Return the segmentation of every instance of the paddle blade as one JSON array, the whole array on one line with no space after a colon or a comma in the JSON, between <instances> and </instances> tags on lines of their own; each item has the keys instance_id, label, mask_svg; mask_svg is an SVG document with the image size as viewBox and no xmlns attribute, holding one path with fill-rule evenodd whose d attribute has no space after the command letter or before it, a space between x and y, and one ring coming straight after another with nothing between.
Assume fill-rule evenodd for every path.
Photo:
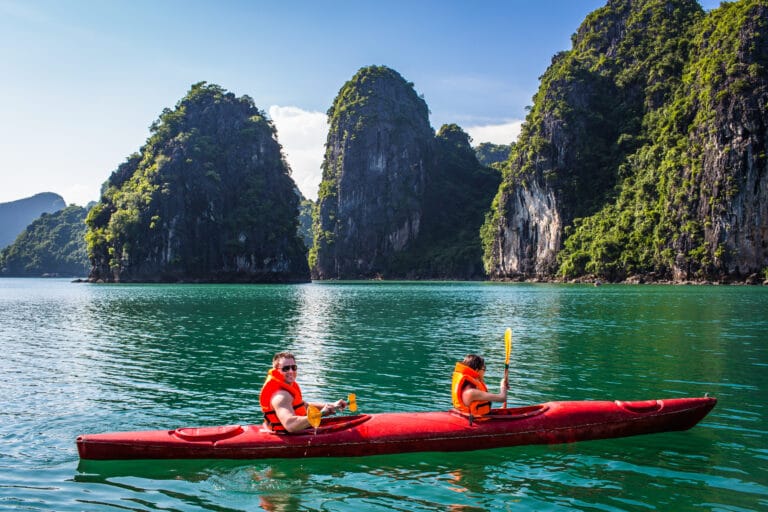
<instances>
[{"instance_id":1,"label":"paddle blade","mask_svg":"<svg viewBox=\"0 0 768 512\"><path fill-rule=\"evenodd\" d=\"M512 333L511 328L506 328L504 337L505 343L505 365L508 365L510 359L512 344Z\"/></svg>"},{"instance_id":2,"label":"paddle blade","mask_svg":"<svg viewBox=\"0 0 768 512\"><path fill-rule=\"evenodd\" d=\"M357 410L356 398L356 394L352 393L351 392L348 396L348 403L350 412L356 412Z\"/></svg>"},{"instance_id":3,"label":"paddle blade","mask_svg":"<svg viewBox=\"0 0 768 512\"><path fill-rule=\"evenodd\" d=\"M316 428L320 425L322 416L321 411L317 407L310 405L307 410L307 419L309 423L312 427Z\"/></svg>"}]
</instances>

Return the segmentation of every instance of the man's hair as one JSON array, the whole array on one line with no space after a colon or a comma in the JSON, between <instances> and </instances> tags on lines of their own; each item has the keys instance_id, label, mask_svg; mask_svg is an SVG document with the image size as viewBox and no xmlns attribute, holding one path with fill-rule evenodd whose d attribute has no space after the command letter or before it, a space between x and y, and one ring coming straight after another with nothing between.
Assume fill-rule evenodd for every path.
<instances>
[{"instance_id":1,"label":"man's hair","mask_svg":"<svg viewBox=\"0 0 768 512\"><path fill-rule=\"evenodd\" d=\"M279 352L274 355L273 360L273 367L277 369L278 362L281 358L288 359L292 359L296 360L295 356L290 352Z\"/></svg>"},{"instance_id":2,"label":"man's hair","mask_svg":"<svg viewBox=\"0 0 768 512\"><path fill-rule=\"evenodd\" d=\"M474 354L467 354L462 362L464 365L469 367L477 371L481 370L485 365L484 358L478 355Z\"/></svg>"}]
</instances>

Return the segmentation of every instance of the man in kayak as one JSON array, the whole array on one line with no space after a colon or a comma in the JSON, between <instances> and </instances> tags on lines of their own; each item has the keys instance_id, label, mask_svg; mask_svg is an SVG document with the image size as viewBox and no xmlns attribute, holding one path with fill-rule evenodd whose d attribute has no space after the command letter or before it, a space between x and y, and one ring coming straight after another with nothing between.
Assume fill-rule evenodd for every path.
<instances>
[{"instance_id":1,"label":"man in kayak","mask_svg":"<svg viewBox=\"0 0 768 512\"><path fill-rule=\"evenodd\" d=\"M300 432L310 427L307 411L309 405L318 408L323 416L335 414L339 410L343 410L347 405L346 401L341 399L333 403L321 404L317 403L307 404L303 399L299 385L296 381L298 369L294 355L289 352L278 352L273 358L273 368L269 370L268 374L260 394L260 403L265 419L265 425L275 432L290 433Z\"/></svg>"},{"instance_id":2,"label":"man in kayak","mask_svg":"<svg viewBox=\"0 0 768 512\"><path fill-rule=\"evenodd\" d=\"M469 413L473 416L481 416L490 412L491 408L491 402L502 402L506 401L508 389L508 383L503 377L500 384L500 390L498 394L489 393L484 380L486 366L483 358L475 354L467 354L462 362L457 362L454 371L452 381L452 396L453 406L460 411Z\"/></svg>"}]
</instances>

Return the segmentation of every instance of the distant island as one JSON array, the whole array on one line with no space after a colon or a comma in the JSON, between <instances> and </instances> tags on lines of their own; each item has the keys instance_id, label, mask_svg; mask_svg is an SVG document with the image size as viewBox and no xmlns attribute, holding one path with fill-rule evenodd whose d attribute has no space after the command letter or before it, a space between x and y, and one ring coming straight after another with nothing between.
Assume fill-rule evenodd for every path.
<instances>
[{"instance_id":1,"label":"distant island","mask_svg":"<svg viewBox=\"0 0 768 512\"><path fill-rule=\"evenodd\" d=\"M13 243L26 227L43 213L53 213L63 209L67 206L64 200L60 195L50 192L44 192L28 197L9 202L0 203L0 250Z\"/></svg>"},{"instance_id":2,"label":"distant island","mask_svg":"<svg viewBox=\"0 0 768 512\"><path fill-rule=\"evenodd\" d=\"M23 230L12 245L0 251L0 275L23 277L74 277L83 278L88 276L90 268L86 252L85 236L86 228L84 221L88 210L75 204L52 213L44 213Z\"/></svg>"}]
</instances>

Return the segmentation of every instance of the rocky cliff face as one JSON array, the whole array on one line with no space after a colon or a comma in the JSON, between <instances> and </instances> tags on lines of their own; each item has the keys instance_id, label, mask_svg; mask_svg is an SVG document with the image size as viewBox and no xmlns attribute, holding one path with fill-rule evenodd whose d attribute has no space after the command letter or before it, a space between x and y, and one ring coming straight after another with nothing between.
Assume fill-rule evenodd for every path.
<instances>
[{"instance_id":1,"label":"rocky cliff face","mask_svg":"<svg viewBox=\"0 0 768 512\"><path fill-rule=\"evenodd\" d=\"M612 0L585 20L573 40L573 49L556 56L545 74L520 138L512 150L510 165L483 230L484 262L493 278L543 278L593 276L618 281L636 275L676 280L736 277L766 269L766 129L766 21L764 0L743 0L705 14L693 0Z\"/></svg>"},{"instance_id":2,"label":"rocky cliff face","mask_svg":"<svg viewBox=\"0 0 768 512\"><path fill-rule=\"evenodd\" d=\"M203 83L195 84L174 110L166 109L152 128L152 135L139 154L133 155L115 171L104 186L101 200L90 212L87 219L89 256L92 266L90 280L117 281L289 282L309 280L304 246L297 236L298 196L271 124L247 96L238 98L219 87Z\"/></svg>"},{"instance_id":3,"label":"rocky cliff face","mask_svg":"<svg viewBox=\"0 0 768 512\"><path fill-rule=\"evenodd\" d=\"M587 18L573 39L573 50L556 55L545 75L519 140L512 152L510 166L489 225L485 227L486 268L493 277L551 277L558 268L557 256L565 237L564 228L578 218L593 214L609 201L619 180L619 166L635 148L645 113L654 109L669 92L669 77L682 68L678 47L663 45L663 41L678 40L682 31L693 22L700 9L695 2L685 0L673 2L613 0Z\"/></svg>"},{"instance_id":4,"label":"rocky cliff face","mask_svg":"<svg viewBox=\"0 0 768 512\"><path fill-rule=\"evenodd\" d=\"M497 225L498 230L491 246L486 249L492 256L494 263L494 274L508 276L532 275L541 277L553 274L556 270L556 257L561 245L562 229L562 220L555 192L550 188L541 186L539 182L533 181L526 187L517 187L500 195L499 201L506 206L507 213Z\"/></svg>"},{"instance_id":5,"label":"rocky cliff face","mask_svg":"<svg viewBox=\"0 0 768 512\"><path fill-rule=\"evenodd\" d=\"M688 218L693 219L701 231L682 232L675 245L677 255L686 255L686 249L701 248L706 257L703 261L682 257L675 259L674 274L677 279L685 279L698 272L709 277L723 279L748 277L768 267L768 98L768 3L751 1L724 5L713 13L703 22L694 46L689 73L691 81L684 90L685 95L696 99L692 132L689 137L690 145L696 152L696 162L685 169L684 177L694 198Z\"/></svg>"},{"instance_id":6,"label":"rocky cliff face","mask_svg":"<svg viewBox=\"0 0 768 512\"><path fill-rule=\"evenodd\" d=\"M429 124L427 105L398 73L388 68L374 66L362 69L342 87L329 112L329 131L313 230L315 238L310 257L312 276L319 279L369 278L379 276L385 271L387 261L392 255L405 249L419 234L422 218L422 205L426 168L431 158L434 133Z\"/></svg>"}]
</instances>

